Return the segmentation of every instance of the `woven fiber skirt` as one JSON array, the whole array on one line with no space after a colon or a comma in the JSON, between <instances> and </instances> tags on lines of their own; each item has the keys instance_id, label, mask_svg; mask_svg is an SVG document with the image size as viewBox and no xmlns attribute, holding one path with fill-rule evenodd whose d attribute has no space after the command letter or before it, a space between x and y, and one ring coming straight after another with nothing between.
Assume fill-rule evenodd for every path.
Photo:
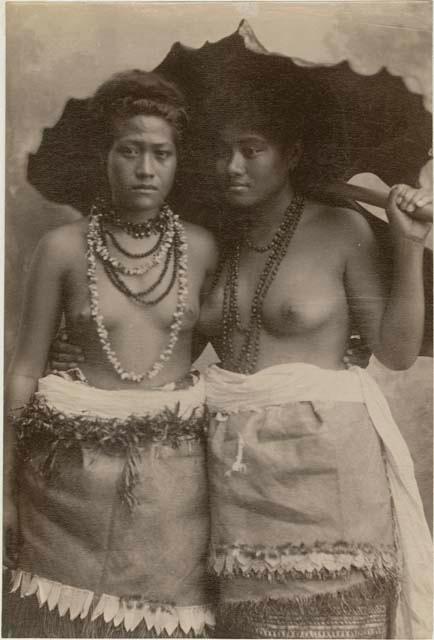
<instances>
[{"instance_id":1,"label":"woven fiber skirt","mask_svg":"<svg viewBox=\"0 0 434 640\"><path fill-rule=\"evenodd\" d=\"M209 539L209 522L204 450L204 431L206 424L203 381L194 373L181 383L144 391L107 391L93 388L82 382L51 375L39 381L39 389L16 423L19 459L18 472L18 506L21 542L17 568L12 573L9 601L6 607L10 636L15 637L103 637L207 636L213 624L212 594L206 574L206 557Z\"/></svg>"},{"instance_id":2,"label":"woven fiber skirt","mask_svg":"<svg viewBox=\"0 0 434 640\"><path fill-rule=\"evenodd\" d=\"M382 446L363 403L316 400L282 403L231 412L216 412L211 392L212 417L209 430L208 450L212 523L212 540L209 564L211 573L220 578L220 600L218 605L216 634L220 637L273 638L392 638L399 580L399 566L391 496Z\"/></svg>"},{"instance_id":3,"label":"woven fiber skirt","mask_svg":"<svg viewBox=\"0 0 434 640\"><path fill-rule=\"evenodd\" d=\"M349 588L345 586L327 596L321 589L307 597L291 595L290 590L280 590L280 596L272 588L266 595L258 599L225 601L217 610L217 620L216 637L231 638L276 638L299 639L357 638L366 640L372 638L391 638L391 609L394 605L394 596L391 590L382 595L374 583L367 583L362 587ZM316 585L311 586L313 593Z\"/></svg>"}]
</instances>

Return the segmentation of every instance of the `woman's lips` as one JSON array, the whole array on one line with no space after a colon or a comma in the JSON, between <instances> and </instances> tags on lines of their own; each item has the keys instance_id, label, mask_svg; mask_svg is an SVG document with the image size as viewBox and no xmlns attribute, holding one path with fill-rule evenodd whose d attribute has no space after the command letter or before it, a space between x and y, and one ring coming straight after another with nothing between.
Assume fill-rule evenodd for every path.
<instances>
[{"instance_id":1,"label":"woman's lips","mask_svg":"<svg viewBox=\"0 0 434 640\"><path fill-rule=\"evenodd\" d=\"M233 182L228 184L228 189L229 191L238 192L242 192L248 189L250 187L245 183L239 183Z\"/></svg>"},{"instance_id":2,"label":"woman's lips","mask_svg":"<svg viewBox=\"0 0 434 640\"><path fill-rule=\"evenodd\" d=\"M145 193L153 191L157 191L157 189L155 186L149 185L139 185L131 187L131 190L137 192L141 192Z\"/></svg>"}]
</instances>

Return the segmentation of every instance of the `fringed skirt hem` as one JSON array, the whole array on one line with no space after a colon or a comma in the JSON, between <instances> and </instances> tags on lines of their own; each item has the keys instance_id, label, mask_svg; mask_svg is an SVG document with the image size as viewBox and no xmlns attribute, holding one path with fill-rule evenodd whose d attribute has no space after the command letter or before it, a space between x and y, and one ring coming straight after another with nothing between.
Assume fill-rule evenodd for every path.
<instances>
[{"instance_id":1,"label":"fringed skirt hem","mask_svg":"<svg viewBox=\"0 0 434 640\"><path fill-rule=\"evenodd\" d=\"M210 637L214 621L214 613L209 605L185 606L181 607L123 599L104 594L98 598L93 592L79 589L30 575L26 571L12 571L12 585L8 594L4 587L4 604L3 637L34 637L95 638L121 638Z\"/></svg>"},{"instance_id":2,"label":"fringed skirt hem","mask_svg":"<svg viewBox=\"0 0 434 640\"><path fill-rule=\"evenodd\" d=\"M265 598L260 600L228 601L218 607L216 637L245 638L330 639L383 639L392 637L391 623L396 603L396 585L390 584L380 591L377 586L369 582L339 591L292 598Z\"/></svg>"}]
</instances>

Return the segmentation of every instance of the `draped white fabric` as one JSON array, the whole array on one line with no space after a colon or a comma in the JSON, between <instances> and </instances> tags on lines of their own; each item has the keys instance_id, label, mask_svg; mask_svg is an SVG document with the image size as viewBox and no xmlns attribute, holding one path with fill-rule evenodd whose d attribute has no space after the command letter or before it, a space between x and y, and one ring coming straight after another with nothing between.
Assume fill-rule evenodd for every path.
<instances>
[{"instance_id":1,"label":"draped white fabric","mask_svg":"<svg viewBox=\"0 0 434 640\"><path fill-rule=\"evenodd\" d=\"M395 625L395 637L403 639L426 639L432 637L432 542L415 478L413 463L407 446L393 418L387 403L379 387L366 371L357 367L342 371L327 370L303 363L291 363L269 367L249 376L224 370L213 364L205 372L208 405L211 410L222 413L235 413L243 411L259 411L268 406L302 401L315 400L335 402L361 402L365 404L371 420L384 445L389 481L395 510L400 551L402 558L402 580Z\"/></svg>"},{"instance_id":2,"label":"draped white fabric","mask_svg":"<svg viewBox=\"0 0 434 640\"><path fill-rule=\"evenodd\" d=\"M179 417L187 418L203 404L205 395L204 382L200 377L195 384L183 389L175 389L175 383L168 384L158 388L142 390L109 390L96 388L79 381L73 381L55 374L51 374L39 380L37 396L41 396L51 406L70 415L78 414L83 412L87 415L96 415L100 418L126 418L134 414L141 416L145 414L151 416L160 413L163 407L174 409L179 402Z\"/></svg>"}]
</instances>

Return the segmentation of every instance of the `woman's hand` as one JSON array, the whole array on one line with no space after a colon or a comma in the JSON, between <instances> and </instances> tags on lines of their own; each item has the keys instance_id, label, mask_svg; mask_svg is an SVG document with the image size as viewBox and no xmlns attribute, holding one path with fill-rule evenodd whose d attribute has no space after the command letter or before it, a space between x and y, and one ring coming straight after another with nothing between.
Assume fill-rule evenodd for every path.
<instances>
[{"instance_id":1,"label":"woman's hand","mask_svg":"<svg viewBox=\"0 0 434 640\"><path fill-rule=\"evenodd\" d=\"M404 239L408 239L418 243L423 244L431 228L432 223L419 221L412 216L416 209L422 207L432 204L432 193L426 189L415 189L403 184L393 186L389 195L386 211L391 226L391 230L396 240Z\"/></svg>"},{"instance_id":2,"label":"woman's hand","mask_svg":"<svg viewBox=\"0 0 434 640\"><path fill-rule=\"evenodd\" d=\"M49 359L49 364L50 370L55 370L66 371L78 367L80 362L84 362L84 357L81 348L68 342L67 332L63 331L56 337L50 348Z\"/></svg>"},{"instance_id":3,"label":"woman's hand","mask_svg":"<svg viewBox=\"0 0 434 640\"><path fill-rule=\"evenodd\" d=\"M370 349L358 334L353 334L350 338L347 347L347 349L343 358L343 361L347 368L353 366L357 366L361 368L366 368L369 364L372 353Z\"/></svg>"},{"instance_id":4,"label":"woman's hand","mask_svg":"<svg viewBox=\"0 0 434 640\"><path fill-rule=\"evenodd\" d=\"M18 529L18 519L16 505L14 499L9 496L5 496L3 503L3 564L10 568L15 568L17 563L19 542Z\"/></svg>"}]
</instances>

